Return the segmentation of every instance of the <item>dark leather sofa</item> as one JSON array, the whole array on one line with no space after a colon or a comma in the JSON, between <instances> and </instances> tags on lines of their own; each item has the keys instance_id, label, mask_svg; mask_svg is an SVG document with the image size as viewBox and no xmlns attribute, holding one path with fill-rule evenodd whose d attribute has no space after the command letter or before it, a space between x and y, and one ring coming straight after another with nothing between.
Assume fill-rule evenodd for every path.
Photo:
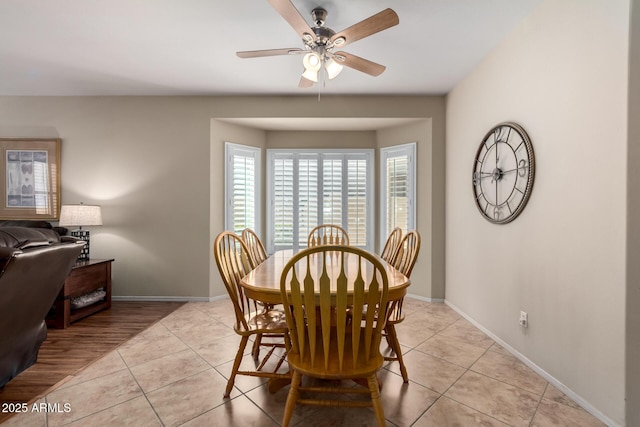
<instances>
[{"instance_id":1,"label":"dark leather sofa","mask_svg":"<svg viewBox=\"0 0 640 427\"><path fill-rule=\"evenodd\" d=\"M47 335L45 318L70 271L83 247L84 243L73 238L61 236L55 231L51 229L6 226L0 226L0 389L15 376L35 363L40 347Z\"/></svg>"}]
</instances>

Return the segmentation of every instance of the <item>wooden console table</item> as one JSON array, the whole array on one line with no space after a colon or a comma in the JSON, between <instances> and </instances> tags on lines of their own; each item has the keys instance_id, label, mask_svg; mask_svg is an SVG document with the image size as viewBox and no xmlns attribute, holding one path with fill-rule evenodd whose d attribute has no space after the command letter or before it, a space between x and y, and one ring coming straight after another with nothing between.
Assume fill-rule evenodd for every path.
<instances>
[{"instance_id":1,"label":"wooden console table","mask_svg":"<svg viewBox=\"0 0 640 427\"><path fill-rule=\"evenodd\" d=\"M114 259L89 259L91 260L77 262L70 274L65 281L63 286L58 295L54 304L55 311L54 315L46 320L48 326L56 328L67 328L71 323L97 312L111 307L111 265ZM71 306L71 299L94 291L100 288L104 288L106 295L103 299L85 307L74 309Z\"/></svg>"}]
</instances>

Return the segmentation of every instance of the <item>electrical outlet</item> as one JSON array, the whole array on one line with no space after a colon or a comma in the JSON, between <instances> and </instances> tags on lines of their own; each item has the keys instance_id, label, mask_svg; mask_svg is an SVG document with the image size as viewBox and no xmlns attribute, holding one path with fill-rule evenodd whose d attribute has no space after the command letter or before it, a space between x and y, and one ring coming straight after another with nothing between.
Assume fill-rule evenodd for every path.
<instances>
[{"instance_id":1,"label":"electrical outlet","mask_svg":"<svg viewBox=\"0 0 640 427\"><path fill-rule=\"evenodd\" d=\"M528 326L528 315L526 312L522 311L520 313L519 323L523 328L527 328Z\"/></svg>"}]
</instances>

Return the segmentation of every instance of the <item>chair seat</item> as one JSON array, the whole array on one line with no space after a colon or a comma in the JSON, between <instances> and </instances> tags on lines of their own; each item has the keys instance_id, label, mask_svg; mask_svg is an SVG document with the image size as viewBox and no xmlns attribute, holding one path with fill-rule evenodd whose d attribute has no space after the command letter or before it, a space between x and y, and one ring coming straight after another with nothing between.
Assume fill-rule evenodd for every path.
<instances>
[{"instance_id":1,"label":"chair seat","mask_svg":"<svg viewBox=\"0 0 640 427\"><path fill-rule=\"evenodd\" d=\"M389 315L388 314L387 324L398 324L404 321L405 317L404 313L401 308L401 306L396 305Z\"/></svg>"},{"instance_id":2,"label":"chair seat","mask_svg":"<svg viewBox=\"0 0 640 427\"><path fill-rule=\"evenodd\" d=\"M365 378L378 371L382 366L384 359L379 353L367 361L365 355L364 333L360 336L360 340L358 356L354 367L352 351L351 335L348 335L345 341L344 356L342 369L340 369L339 363L337 339L335 333L331 334L329 357L329 361L328 366L324 367L324 351L321 333L319 330L316 339L315 356L314 365L311 364L311 356L309 352L305 353L304 358L301 358L299 353L291 349L288 355L287 359L290 365L304 375L309 375L317 378L326 379ZM307 338L306 348L310 349Z\"/></svg>"},{"instance_id":3,"label":"chair seat","mask_svg":"<svg viewBox=\"0 0 640 427\"><path fill-rule=\"evenodd\" d=\"M249 330L239 329L236 328L236 332L240 334L255 334L260 333L264 334L275 333L286 333L288 330L285 315L283 311L271 307L269 310L264 311L252 312L246 315L245 318L249 327Z\"/></svg>"},{"instance_id":4,"label":"chair seat","mask_svg":"<svg viewBox=\"0 0 640 427\"><path fill-rule=\"evenodd\" d=\"M404 313L399 305L394 305L393 309L388 313L388 317L386 323L387 324L398 324L404 321L405 317ZM353 309L350 307L348 310L349 316L353 316ZM366 304L363 308L363 320L366 315ZM377 317L377 312L376 315Z\"/></svg>"}]
</instances>

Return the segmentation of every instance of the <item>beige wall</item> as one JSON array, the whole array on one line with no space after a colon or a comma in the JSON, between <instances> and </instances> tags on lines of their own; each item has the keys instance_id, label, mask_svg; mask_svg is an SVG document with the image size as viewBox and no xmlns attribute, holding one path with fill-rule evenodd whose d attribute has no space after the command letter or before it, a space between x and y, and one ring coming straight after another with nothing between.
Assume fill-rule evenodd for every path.
<instances>
[{"instance_id":1,"label":"beige wall","mask_svg":"<svg viewBox=\"0 0 640 427\"><path fill-rule=\"evenodd\" d=\"M627 291L626 308L627 318L626 343L627 347L626 356L627 369L626 376L627 393L626 398L626 421L628 426L635 426L640 425L640 312L640 264L638 260L640 252L640 167L640 123L638 119L640 115L640 1L632 0L630 43L629 84L628 136L627 183L627 271L626 286Z\"/></svg>"},{"instance_id":2,"label":"beige wall","mask_svg":"<svg viewBox=\"0 0 640 427\"><path fill-rule=\"evenodd\" d=\"M91 228L91 256L99 258L113 257L113 295L183 297L207 296L209 253L208 225L209 215L209 115L197 100L186 98L136 98L85 97L71 98L27 97L2 97L0 101L0 137L56 136L62 139L61 179L63 203L96 203L102 205L104 226Z\"/></svg>"},{"instance_id":3,"label":"beige wall","mask_svg":"<svg viewBox=\"0 0 640 427\"><path fill-rule=\"evenodd\" d=\"M217 234L225 229L225 189L224 185L225 179L225 143L228 142L256 147L263 150L262 159L264 163L264 150L266 142L266 131L228 123L215 119L211 119L210 186L210 201L211 211L209 229L216 232L210 232L210 248L212 248ZM215 263L210 263L209 272L209 291L208 296L224 295L226 291L219 277L218 269ZM262 200L264 201L265 190L264 181L261 190ZM260 226L259 234L264 228L264 221Z\"/></svg>"},{"instance_id":4,"label":"beige wall","mask_svg":"<svg viewBox=\"0 0 640 427\"><path fill-rule=\"evenodd\" d=\"M416 179L419 184L416 190L417 210L416 227L421 236L421 247L417 262L411 276L412 284L408 293L434 300L443 300L445 295L444 266L444 202L444 161L434 162L434 152L439 159L443 159L443 155L438 157L437 152L444 153L444 145L439 147L434 137L433 120L427 119L414 124L383 129L378 132L378 148L415 142L417 162ZM386 236L380 236L376 247L383 245ZM379 214L381 201L377 200L377 211ZM379 171L380 166L378 157L377 166ZM421 167L424 165L432 165L429 167ZM380 173L376 173L377 180Z\"/></svg>"},{"instance_id":5,"label":"beige wall","mask_svg":"<svg viewBox=\"0 0 640 427\"><path fill-rule=\"evenodd\" d=\"M380 117L434 118L434 141L444 146L444 97L341 97L323 96L320 103L315 96L305 97L0 97L0 137L60 137L62 141L62 203L100 203L103 207L104 226L92 228L92 257L114 257L113 278L114 295L119 297L164 298L207 298L225 294L212 258L212 239L224 228L223 185L224 141L267 147L267 132L230 124L215 119L242 117Z\"/></svg>"},{"instance_id":6,"label":"beige wall","mask_svg":"<svg viewBox=\"0 0 640 427\"><path fill-rule=\"evenodd\" d=\"M368 131L267 131L267 149L285 149L302 148L327 149L331 148L338 149L375 149L376 140L375 139L376 132L373 130Z\"/></svg>"},{"instance_id":7,"label":"beige wall","mask_svg":"<svg viewBox=\"0 0 640 427\"><path fill-rule=\"evenodd\" d=\"M592 411L615 423L624 423L625 403L625 269L627 110L627 77L629 0L545 1L447 97L446 213L446 253L447 301L561 383ZM513 223L493 226L477 213L471 189L472 160L483 135L494 125L506 120L521 123L532 138L537 163L534 189L526 209ZM530 327L523 331L517 323L520 310L528 311Z\"/></svg>"}]
</instances>

